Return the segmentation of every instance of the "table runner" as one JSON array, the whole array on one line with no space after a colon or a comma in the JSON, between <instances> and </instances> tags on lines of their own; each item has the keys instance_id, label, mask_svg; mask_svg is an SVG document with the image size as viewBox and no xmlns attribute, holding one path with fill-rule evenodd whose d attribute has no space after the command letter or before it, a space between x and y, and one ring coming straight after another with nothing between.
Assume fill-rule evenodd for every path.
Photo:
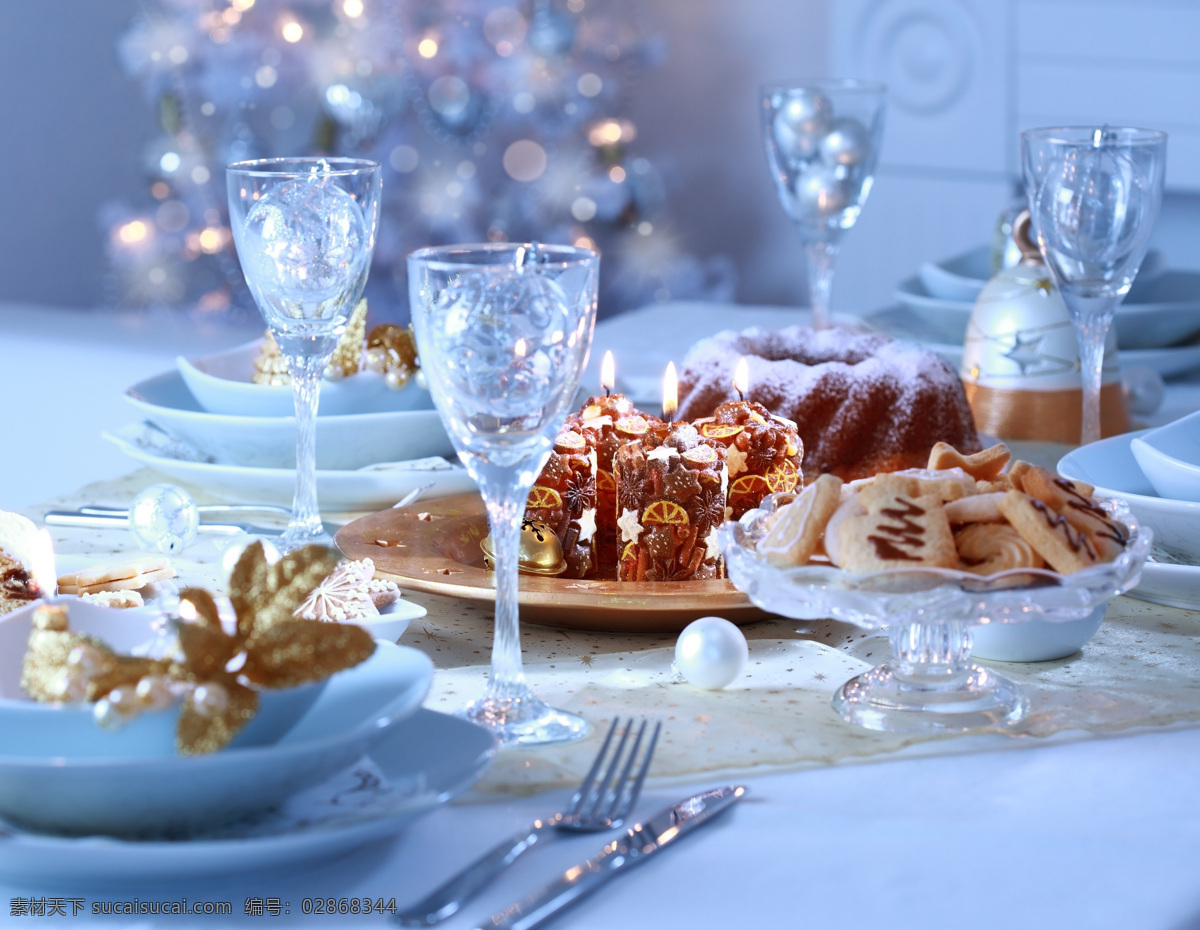
<instances>
[{"instance_id":1,"label":"table runner","mask_svg":"<svg viewBox=\"0 0 1200 930\"><path fill-rule=\"evenodd\" d=\"M582 714L595 725L589 738L571 745L502 752L479 791L531 792L575 784L586 769L607 722L615 715L656 716L666 724L651 776L656 781L686 780L700 774L794 769L880 760L906 753L952 753L1036 745L1049 738L1094 738L1145 727L1188 726L1200 721L1200 612L1160 606L1125 597L1113 600L1102 628L1080 653L1062 660L1042 663L986 663L1022 686L1032 707L1026 719L1006 731L962 736L936 736L878 733L845 724L829 705L837 686L882 660L890 650L885 635L833 621L764 620L742 627L750 646L750 661L741 678L724 691L705 692L681 680L671 668L675 636L595 633L522 624L525 672L535 692L555 706ZM426 707L451 713L484 691L492 638L491 605L410 591L404 596L427 608L428 615L413 622L401 641L430 655L437 669ZM126 505L144 486L161 479L146 468L114 481L95 484L25 511L36 522L50 508L73 508L85 503ZM102 558L128 556L134 549L125 531L55 528L56 551ZM203 541L175 559L181 583L221 589L219 544ZM209 501L201 489L191 488L199 502Z\"/></svg>"}]
</instances>

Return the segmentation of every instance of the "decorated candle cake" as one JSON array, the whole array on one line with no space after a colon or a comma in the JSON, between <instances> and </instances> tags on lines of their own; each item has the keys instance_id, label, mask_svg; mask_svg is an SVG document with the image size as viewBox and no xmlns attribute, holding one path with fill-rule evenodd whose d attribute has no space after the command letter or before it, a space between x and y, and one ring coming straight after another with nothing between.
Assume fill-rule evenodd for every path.
<instances>
[{"instance_id":1,"label":"decorated candle cake","mask_svg":"<svg viewBox=\"0 0 1200 930\"><path fill-rule=\"evenodd\" d=\"M525 520L547 524L560 542L567 567L566 574L573 577L583 577L596 573L598 563L596 558L597 504L597 455L594 432L578 428L578 418L573 416L556 438L554 447L526 502Z\"/></svg>"}]
</instances>

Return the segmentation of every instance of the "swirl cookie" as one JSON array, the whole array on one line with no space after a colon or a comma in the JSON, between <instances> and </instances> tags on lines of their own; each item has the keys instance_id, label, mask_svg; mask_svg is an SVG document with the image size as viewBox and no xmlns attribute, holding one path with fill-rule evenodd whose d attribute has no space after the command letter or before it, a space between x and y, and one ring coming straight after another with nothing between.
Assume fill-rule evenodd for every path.
<instances>
[{"instance_id":1,"label":"swirl cookie","mask_svg":"<svg viewBox=\"0 0 1200 930\"><path fill-rule=\"evenodd\" d=\"M1043 567L1044 561L1011 525L975 523L962 527L954 536L961 570L984 576L1012 569Z\"/></svg>"}]
</instances>

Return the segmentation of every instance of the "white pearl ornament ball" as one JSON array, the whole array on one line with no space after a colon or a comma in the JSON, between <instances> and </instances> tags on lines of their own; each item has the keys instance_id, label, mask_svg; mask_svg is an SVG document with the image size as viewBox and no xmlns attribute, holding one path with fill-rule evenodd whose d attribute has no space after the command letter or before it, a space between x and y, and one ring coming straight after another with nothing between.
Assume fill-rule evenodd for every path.
<instances>
[{"instance_id":1,"label":"white pearl ornament ball","mask_svg":"<svg viewBox=\"0 0 1200 930\"><path fill-rule=\"evenodd\" d=\"M806 159L816 155L824 134L828 131L832 117L832 107L828 99L819 93L805 89L798 89L789 93L773 117L772 128L774 139L781 153L787 158Z\"/></svg>"},{"instance_id":2,"label":"white pearl ornament ball","mask_svg":"<svg viewBox=\"0 0 1200 930\"><path fill-rule=\"evenodd\" d=\"M144 489L134 500L129 509L128 518L129 529L136 540L146 550L167 553L179 552L193 543L197 536L199 521L198 507L189 493L180 487L169 484L155 484Z\"/></svg>"},{"instance_id":3,"label":"white pearl ornament ball","mask_svg":"<svg viewBox=\"0 0 1200 930\"><path fill-rule=\"evenodd\" d=\"M836 168L820 164L815 164L800 174L795 181L795 194L799 208L806 214L814 214L824 217L840 212L850 205L851 200L849 188Z\"/></svg>"},{"instance_id":4,"label":"white pearl ornament ball","mask_svg":"<svg viewBox=\"0 0 1200 930\"><path fill-rule=\"evenodd\" d=\"M870 133L862 123L852 118L840 118L835 120L830 130L819 143L822 160L828 164L851 167L861 164L867 160L871 147Z\"/></svg>"},{"instance_id":5,"label":"white pearl ornament ball","mask_svg":"<svg viewBox=\"0 0 1200 930\"><path fill-rule=\"evenodd\" d=\"M680 634L675 650L675 667L691 684L706 690L719 690L731 684L741 673L748 659L748 647L745 637L738 627L724 618L709 616L693 621Z\"/></svg>"}]
</instances>

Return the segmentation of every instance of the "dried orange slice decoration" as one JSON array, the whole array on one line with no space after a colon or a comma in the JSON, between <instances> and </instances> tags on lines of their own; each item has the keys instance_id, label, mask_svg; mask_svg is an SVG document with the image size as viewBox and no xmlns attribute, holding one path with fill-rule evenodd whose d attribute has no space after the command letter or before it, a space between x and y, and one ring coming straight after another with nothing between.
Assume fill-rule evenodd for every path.
<instances>
[{"instance_id":1,"label":"dried orange slice decoration","mask_svg":"<svg viewBox=\"0 0 1200 930\"><path fill-rule=\"evenodd\" d=\"M564 452L574 452L583 451L586 447L586 443L582 435L573 430L563 430L557 436L555 442L555 449Z\"/></svg>"},{"instance_id":2,"label":"dried orange slice decoration","mask_svg":"<svg viewBox=\"0 0 1200 930\"><path fill-rule=\"evenodd\" d=\"M641 436L648 432L649 425L645 418L639 415L628 415L618 419L615 424L615 428L620 432L633 436Z\"/></svg>"},{"instance_id":3,"label":"dried orange slice decoration","mask_svg":"<svg viewBox=\"0 0 1200 930\"><path fill-rule=\"evenodd\" d=\"M682 458L690 463L700 465L710 464L716 462L718 457L716 452L710 445L700 444L682 453Z\"/></svg>"},{"instance_id":4,"label":"dried orange slice decoration","mask_svg":"<svg viewBox=\"0 0 1200 930\"><path fill-rule=\"evenodd\" d=\"M702 425L700 429L700 434L708 438L719 439L728 439L736 435L744 430L744 426L733 424L726 424L711 422Z\"/></svg>"},{"instance_id":5,"label":"dried orange slice decoration","mask_svg":"<svg viewBox=\"0 0 1200 930\"><path fill-rule=\"evenodd\" d=\"M636 543L631 541L625 547L619 561L624 562L636 558Z\"/></svg>"},{"instance_id":6,"label":"dried orange slice decoration","mask_svg":"<svg viewBox=\"0 0 1200 930\"><path fill-rule=\"evenodd\" d=\"M602 469L597 469L596 478L596 486L598 491L611 492L616 492L616 484L613 474Z\"/></svg>"},{"instance_id":7,"label":"dried orange slice decoration","mask_svg":"<svg viewBox=\"0 0 1200 930\"><path fill-rule=\"evenodd\" d=\"M768 493L769 487L766 479L759 475L745 475L735 480L730 486L728 494L729 499L748 495L755 496L764 496Z\"/></svg>"},{"instance_id":8,"label":"dried orange slice decoration","mask_svg":"<svg viewBox=\"0 0 1200 930\"><path fill-rule=\"evenodd\" d=\"M799 471L791 461L785 460L780 463L771 466L766 472L764 477L770 493L776 493L795 490L799 482Z\"/></svg>"},{"instance_id":9,"label":"dried orange slice decoration","mask_svg":"<svg viewBox=\"0 0 1200 930\"><path fill-rule=\"evenodd\" d=\"M689 524L688 512L679 504L670 500L663 499L653 502L645 508L642 518L642 524L647 525L656 524L685 526Z\"/></svg>"},{"instance_id":10,"label":"dried orange slice decoration","mask_svg":"<svg viewBox=\"0 0 1200 930\"><path fill-rule=\"evenodd\" d=\"M550 509L561 508L563 503L561 496L555 489L540 485L535 485L531 490L526 505L528 509Z\"/></svg>"}]
</instances>

